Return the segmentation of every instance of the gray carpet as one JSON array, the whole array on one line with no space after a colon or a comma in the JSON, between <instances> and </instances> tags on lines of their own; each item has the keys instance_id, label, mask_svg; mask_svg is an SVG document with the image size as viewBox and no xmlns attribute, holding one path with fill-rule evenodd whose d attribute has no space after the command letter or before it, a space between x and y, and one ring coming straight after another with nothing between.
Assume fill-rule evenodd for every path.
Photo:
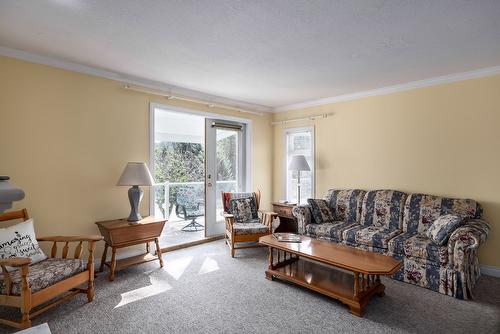
<instances>
[{"instance_id":1,"label":"gray carpet","mask_svg":"<svg viewBox=\"0 0 500 334\"><path fill-rule=\"evenodd\" d=\"M222 240L166 254L164 258L166 267L161 270L155 262L127 269L118 273L114 282L107 282L106 275L100 274L96 279L96 300L88 304L83 294L34 319L34 325L47 321L53 333L281 333L356 333L360 332L381 333L500 333L500 279L484 276L477 285L475 301L461 301L421 288L385 278L386 294L383 298L375 297L367 307L365 317L361 319L348 313L347 307L336 301L296 286L278 281L271 282L264 278L264 271L267 265L267 250L263 248L240 251L235 259L231 258ZM0 333L11 333L16 331L0 325ZM10 310L0 308L0 314L16 315Z\"/></svg>"}]
</instances>

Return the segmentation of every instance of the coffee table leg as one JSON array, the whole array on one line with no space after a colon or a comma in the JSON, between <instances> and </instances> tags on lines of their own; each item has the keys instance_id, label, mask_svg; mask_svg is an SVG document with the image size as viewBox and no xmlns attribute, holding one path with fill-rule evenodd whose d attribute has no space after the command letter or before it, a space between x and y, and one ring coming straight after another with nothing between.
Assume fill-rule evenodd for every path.
<instances>
[{"instance_id":1,"label":"coffee table leg","mask_svg":"<svg viewBox=\"0 0 500 334\"><path fill-rule=\"evenodd\" d=\"M265 272L265 278L272 281L273 280L273 276L269 271L274 269L273 262L274 261L273 256L273 249L272 247L268 247L269 251L268 260L269 260L268 269L269 270Z\"/></svg>"},{"instance_id":2,"label":"coffee table leg","mask_svg":"<svg viewBox=\"0 0 500 334\"><path fill-rule=\"evenodd\" d=\"M362 307L357 305L349 305L349 311L350 313L359 317L363 317L364 315L364 311Z\"/></svg>"},{"instance_id":3,"label":"coffee table leg","mask_svg":"<svg viewBox=\"0 0 500 334\"><path fill-rule=\"evenodd\" d=\"M385 286L382 284L381 284L377 287L377 291L376 294L380 297L386 296L385 295Z\"/></svg>"}]
</instances>

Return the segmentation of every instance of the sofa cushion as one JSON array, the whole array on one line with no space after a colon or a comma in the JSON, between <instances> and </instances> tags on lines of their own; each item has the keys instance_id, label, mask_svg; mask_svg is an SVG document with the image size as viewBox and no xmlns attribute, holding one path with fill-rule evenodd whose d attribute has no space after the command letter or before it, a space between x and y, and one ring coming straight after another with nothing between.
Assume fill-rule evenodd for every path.
<instances>
[{"instance_id":1,"label":"sofa cushion","mask_svg":"<svg viewBox=\"0 0 500 334\"><path fill-rule=\"evenodd\" d=\"M482 210L480 206L476 201L468 199L457 199L421 194L412 194L408 196L405 205L403 227L404 232L414 232L424 234L435 220L440 216L448 214L453 214L463 216L466 218L473 218L480 219L482 214Z\"/></svg>"},{"instance_id":2,"label":"sofa cushion","mask_svg":"<svg viewBox=\"0 0 500 334\"><path fill-rule=\"evenodd\" d=\"M333 215L335 221L342 221L350 223L359 223L361 216L362 207L363 199L367 191L356 189L344 190L340 190L330 189L325 197L325 199L328 203Z\"/></svg>"},{"instance_id":3,"label":"sofa cushion","mask_svg":"<svg viewBox=\"0 0 500 334\"><path fill-rule=\"evenodd\" d=\"M269 227L260 223L259 220L253 220L253 221L242 223L235 223L233 224L233 228L235 235L247 235L252 234L265 233L269 232Z\"/></svg>"},{"instance_id":4,"label":"sofa cushion","mask_svg":"<svg viewBox=\"0 0 500 334\"><path fill-rule=\"evenodd\" d=\"M314 219L315 223L320 224L327 223L331 223L335 220L330 209L326 201L322 199L308 199L308 205L309 203L311 209L311 213Z\"/></svg>"},{"instance_id":5,"label":"sofa cushion","mask_svg":"<svg viewBox=\"0 0 500 334\"><path fill-rule=\"evenodd\" d=\"M355 235L355 240L357 244L362 244L368 246L370 246L387 249L389 240L403 232L400 230L391 230L381 227L369 226L371 227L366 227L357 231Z\"/></svg>"},{"instance_id":6,"label":"sofa cushion","mask_svg":"<svg viewBox=\"0 0 500 334\"><path fill-rule=\"evenodd\" d=\"M417 258L424 259L431 262L435 265L445 265L448 261L448 251L446 246L438 246L430 239L424 234L417 234L405 240L403 245L405 256L409 257L413 257Z\"/></svg>"},{"instance_id":7,"label":"sofa cushion","mask_svg":"<svg viewBox=\"0 0 500 334\"><path fill-rule=\"evenodd\" d=\"M461 216L451 214L447 214L439 217L433 222L426 232L426 236L437 245L442 246L446 244L452 232L456 230L463 222L464 218Z\"/></svg>"},{"instance_id":8,"label":"sofa cushion","mask_svg":"<svg viewBox=\"0 0 500 334\"><path fill-rule=\"evenodd\" d=\"M316 238L326 239L338 242L342 241L342 234L344 230L351 227L355 225L355 224L350 223L342 221L337 221L332 223L316 224L310 224L305 227L306 235L311 237Z\"/></svg>"},{"instance_id":9,"label":"sofa cushion","mask_svg":"<svg viewBox=\"0 0 500 334\"><path fill-rule=\"evenodd\" d=\"M249 222L253 220L258 219L258 214L255 197L251 197L247 198L231 199L230 202L230 213L234 216L235 222L240 223L244 223Z\"/></svg>"},{"instance_id":10,"label":"sofa cushion","mask_svg":"<svg viewBox=\"0 0 500 334\"><path fill-rule=\"evenodd\" d=\"M85 270L86 269L82 260L80 259L71 259L49 258L29 266L28 281L32 293L39 291ZM21 275L21 269L15 269L9 273L12 280L12 284L11 295L20 295L22 290ZM6 294L6 287L3 279L3 275L0 275L0 288L1 294Z\"/></svg>"},{"instance_id":11,"label":"sofa cushion","mask_svg":"<svg viewBox=\"0 0 500 334\"><path fill-rule=\"evenodd\" d=\"M407 239L414 237L417 234L413 232L406 232L408 233L403 233L396 236L390 240L389 239L388 246L388 254L399 259L400 259L405 256L404 249L404 244Z\"/></svg>"},{"instance_id":12,"label":"sofa cushion","mask_svg":"<svg viewBox=\"0 0 500 334\"><path fill-rule=\"evenodd\" d=\"M402 224L403 210L406 199L406 194L402 192L391 190L378 190L368 192L365 196L363 202L361 221L361 225L368 226L382 227L389 230L402 229Z\"/></svg>"},{"instance_id":13,"label":"sofa cushion","mask_svg":"<svg viewBox=\"0 0 500 334\"><path fill-rule=\"evenodd\" d=\"M345 229L342 234L342 242L350 246L356 246L356 233L360 230L366 228L365 226L359 225L355 225L353 226Z\"/></svg>"}]
</instances>

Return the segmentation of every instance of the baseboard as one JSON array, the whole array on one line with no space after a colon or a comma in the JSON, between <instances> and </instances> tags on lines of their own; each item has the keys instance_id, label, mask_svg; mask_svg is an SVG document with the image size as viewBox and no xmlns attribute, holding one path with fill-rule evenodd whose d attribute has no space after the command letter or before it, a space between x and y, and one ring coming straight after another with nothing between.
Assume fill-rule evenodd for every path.
<instances>
[{"instance_id":1,"label":"baseboard","mask_svg":"<svg viewBox=\"0 0 500 334\"><path fill-rule=\"evenodd\" d=\"M480 265L481 273L481 274L489 276L496 277L500 278L500 267L491 266L487 265Z\"/></svg>"}]
</instances>

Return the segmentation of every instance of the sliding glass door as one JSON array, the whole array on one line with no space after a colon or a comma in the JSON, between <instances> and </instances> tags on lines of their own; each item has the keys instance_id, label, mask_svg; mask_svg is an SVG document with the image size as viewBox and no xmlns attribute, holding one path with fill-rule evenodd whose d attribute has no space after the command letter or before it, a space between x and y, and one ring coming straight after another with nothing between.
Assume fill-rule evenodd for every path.
<instances>
[{"instance_id":1,"label":"sliding glass door","mask_svg":"<svg viewBox=\"0 0 500 334\"><path fill-rule=\"evenodd\" d=\"M225 225L221 214L222 208L221 191L244 191L246 182L246 163L245 154L247 125L238 122L209 118L202 114L179 111L179 108L152 107L151 138L151 170L157 185L152 189L151 214L168 219L160 241L162 248L197 242L206 238L223 234Z\"/></svg>"}]
</instances>

